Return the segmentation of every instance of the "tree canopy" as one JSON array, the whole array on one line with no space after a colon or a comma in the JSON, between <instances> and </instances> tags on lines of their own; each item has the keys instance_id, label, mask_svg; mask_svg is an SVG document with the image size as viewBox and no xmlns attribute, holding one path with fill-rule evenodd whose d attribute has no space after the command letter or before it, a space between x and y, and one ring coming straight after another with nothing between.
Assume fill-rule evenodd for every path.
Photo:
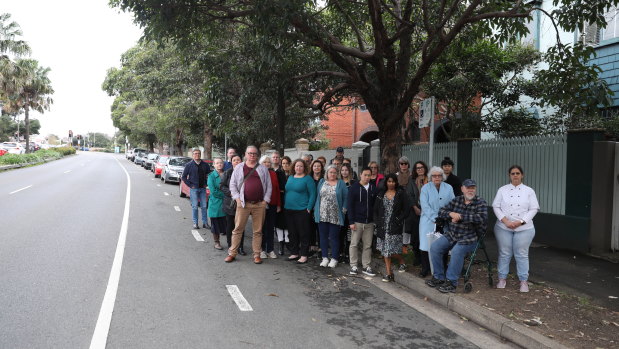
<instances>
[{"instance_id":1,"label":"tree canopy","mask_svg":"<svg viewBox=\"0 0 619 349\"><path fill-rule=\"evenodd\" d=\"M134 13L136 22L142 26L146 37L155 40L173 40L190 47L196 39L206 36L217 41L217 33L223 25L242 25L253 29L275 42L288 42L299 47L313 48L330 63L317 69L309 69L292 80L297 83L328 82L328 86L310 97L309 101L315 109L323 111L343 100L343 96L357 96L362 99L378 127L381 144L382 166L388 171L394 170L395 160L400 154L400 126L416 95L420 92L432 69L453 43L464 37L472 41L487 39L496 44L515 41L528 33L526 21L531 20L533 11L541 11L536 1L512 0L497 0L385 1L371 0L365 1L333 0L324 2L292 0L172 0L164 2L153 0L110 0L112 5ZM553 0L557 10L546 14L559 29L568 31L583 30L585 23L595 23L601 28L605 27L604 13L619 0ZM568 75L592 76L585 63L592 51L580 44L568 45L559 42L545 58L554 61L538 76L549 84L557 84ZM554 95L542 98L539 103L545 106L561 102L554 97L568 98L574 90L571 85L564 85ZM574 116L579 116L583 111L573 108L567 110ZM291 92L309 92L291 85ZM295 93L301 102L302 94Z\"/></svg>"}]
</instances>

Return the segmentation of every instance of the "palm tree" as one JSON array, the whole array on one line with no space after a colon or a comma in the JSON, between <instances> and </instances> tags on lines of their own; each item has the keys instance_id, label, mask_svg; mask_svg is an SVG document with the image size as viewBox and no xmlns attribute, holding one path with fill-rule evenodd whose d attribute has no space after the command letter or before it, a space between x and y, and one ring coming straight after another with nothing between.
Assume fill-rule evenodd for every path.
<instances>
[{"instance_id":1,"label":"palm tree","mask_svg":"<svg viewBox=\"0 0 619 349\"><path fill-rule=\"evenodd\" d=\"M18 39L22 34L20 27L16 22L10 21L11 14L5 13L0 15L0 99L6 98L8 94L14 93L21 88L20 84L23 80L19 79L23 74L16 65L10 56L20 57L30 54L30 48L26 42Z\"/></svg>"},{"instance_id":2,"label":"palm tree","mask_svg":"<svg viewBox=\"0 0 619 349\"><path fill-rule=\"evenodd\" d=\"M23 110L25 115L25 126L26 152L30 153L29 142L30 124L29 111L34 110L44 114L44 110L49 110L50 106L53 102L51 96L54 92L48 74L51 68L40 67L35 59L20 59L16 61L17 70L20 72L18 79L20 82L21 88L15 93L8 96L5 107L9 111L17 113Z\"/></svg>"}]
</instances>

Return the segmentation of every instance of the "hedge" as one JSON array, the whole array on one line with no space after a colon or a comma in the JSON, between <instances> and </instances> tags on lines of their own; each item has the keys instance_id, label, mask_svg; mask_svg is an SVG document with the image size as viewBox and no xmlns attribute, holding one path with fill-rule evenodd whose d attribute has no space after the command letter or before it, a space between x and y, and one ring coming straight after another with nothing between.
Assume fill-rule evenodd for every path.
<instances>
[{"instance_id":1,"label":"hedge","mask_svg":"<svg viewBox=\"0 0 619 349\"><path fill-rule=\"evenodd\" d=\"M60 147L44 150L40 150L33 153L27 154L6 154L0 157L0 166L5 165L9 165L26 164L44 162L42 161L57 159L67 155L75 154L75 149L72 147Z\"/></svg>"}]
</instances>

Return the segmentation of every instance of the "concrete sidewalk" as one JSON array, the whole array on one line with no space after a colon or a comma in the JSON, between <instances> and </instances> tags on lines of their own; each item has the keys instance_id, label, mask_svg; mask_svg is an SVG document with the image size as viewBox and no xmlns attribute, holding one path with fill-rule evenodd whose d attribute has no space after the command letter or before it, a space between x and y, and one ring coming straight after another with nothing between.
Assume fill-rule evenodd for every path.
<instances>
[{"instance_id":1,"label":"concrete sidewalk","mask_svg":"<svg viewBox=\"0 0 619 349\"><path fill-rule=\"evenodd\" d=\"M529 250L530 268L530 281L534 283L544 283L571 294L588 298L594 303L614 311L619 311L619 253L615 253L615 256L609 254L604 259L549 247L534 242ZM497 259L497 245L493 235L488 233L485 241L487 250L495 268ZM515 273L515 263L513 259L509 272Z\"/></svg>"},{"instance_id":2,"label":"concrete sidewalk","mask_svg":"<svg viewBox=\"0 0 619 349\"><path fill-rule=\"evenodd\" d=\"M530 249L530 282L540 284L547 284L564 292L588 298L596 304L615 311L619 309L619 287L619 264L614 257L603 259L552 248L534 243ZM514 343L526 348L566 348L565 346L523 325L482 307L478 304L463 297L458 294L443 294L425 285L425 280L411 273L396 273L395 283L403 285L437 303L471 320L498 335ZM486 236L486 248L496 270L497 245L493 235ZM373 263L376 270L384 270L384 265L382 259L374 258ZM515 272L515 264L512 260L511 272ZM494 275L495 283L498 278Z\"/></svg>"}]
</instances>

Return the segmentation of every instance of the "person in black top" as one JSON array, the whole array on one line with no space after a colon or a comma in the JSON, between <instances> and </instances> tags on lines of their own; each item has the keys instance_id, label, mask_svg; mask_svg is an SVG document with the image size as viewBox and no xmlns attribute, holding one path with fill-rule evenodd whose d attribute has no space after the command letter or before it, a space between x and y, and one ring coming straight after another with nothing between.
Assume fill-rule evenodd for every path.
<instances>
[{"instance_id":1,"label":"person in black top","mask_svg":"<svg viewBox=\"0 0 619 349\"><path fill-rule=\"evenodd\" d=\"M448 184L453 188L454 193L455 197L463 195L461 188L462 182L459 177L452 172L454 167L454 163L449 157L445 157L441 163L441 168L443 169L444 173L448 178L444 181Z\"/></svg>"},{"instance_id":2,"label":"person in black top","mask_svg":"<svg viewBox=\"0 0 619 349\"><path fill-rule=\"evenodd\" d=\"M193 161L188 162L183 171L181 179L190 189L190 199L192 210L193 229L198 229L198 204L202 211L202 216L203 228L208 228L207 203L206 197L207 175L211 172L210 167L207 163L201 160L201 151L198 149L194 149L192 153Z\"/></svg>"}]
</instances>

